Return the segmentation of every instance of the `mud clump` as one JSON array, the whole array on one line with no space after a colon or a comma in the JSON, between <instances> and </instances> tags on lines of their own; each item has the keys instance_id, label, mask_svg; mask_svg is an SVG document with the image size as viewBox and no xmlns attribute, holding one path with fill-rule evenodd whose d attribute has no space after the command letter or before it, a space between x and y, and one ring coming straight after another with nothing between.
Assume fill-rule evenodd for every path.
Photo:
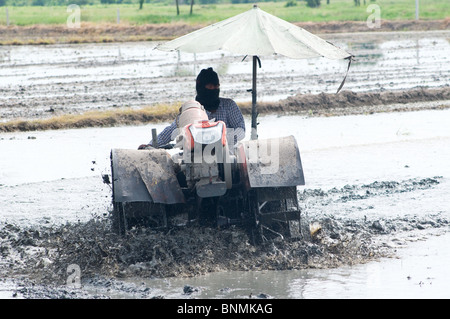
<instances>
[{"instance_id":1,"label":"mud clump","mask_svg":"<svg viewBox=\"0 0 450 319\"><path fill-rule=\"evenodd\" d=\"M340 203L357 202L373 197L380 197L425 190L439 185L443 177L432 177L395 181L379 181L362 185L347 185L339 189L321 190L307 189L297 194L303 206L299 238L275 239L256 246L251 245L246 231L236 226L223 229L195 226L174 228L164 231L141 228L135 228L129 231L126 236L120 236L112 232L109 216L96 217L86 222L70 223L62 225L39 225L24 227L5 222L0 224L0 273L3 278L16 278L23 286L15 292L26 298L103 298L103 295L89 295L85 292L67 287L69 265L78 265L83 284L92 283L108 287L112 285L124 290L133 289L139 296L150 297L148 290L123 286L117 280L134 277L145 278L191 277L213 272L228 271L287 270L313 268L331 268L362 263L378 258L395 255L395 247L387 244L391 235L430 228L448 227L450 221L438 214L431 216L403 216L368 219L362 214L358 217L342 215L331 216L327 211Z\"/></svg>"},{"instance_id":2,"label":"mud clump","mask_svg":"<svg viewBox=\"0 0 450 319\"><path fill-rule=\"evenodd\" d=\"M436 89L420 88L403 91L363 92L342 91L340 94L329 94L325 93L315 94L299 94L279 101L278 104L274 103L258 106L260 111L263 113L277 112L296 113L308 112L307 115L323 116L359 114L393 111L407 111L412 109L402 106L414 102L439 101L446 101L450 100L450 88L445 87Z\"/></svg>"},{"instance_id":3,"label":"mud clump","mask_svg":"<svg viewBox=\"0 0 450 319\"><path fill-rule=\"evenodd\" d=\"M93 219L86 223L68 224L59 227L22 229L10 224L3 224L1 233L2 247L2 260L9 260L1 267L3 275L16 276L25 275L39 283L64 285L67 277L67 269L69 265L79 265L81 273L87 278L98 275L121 278L134 276L145 277L189 277L217 271L238 270L248 271L257 270L275 270L336 267L340 265L358 263L380 254L370 248L370 238L361 233L345 234L345 226L336 221L327 219L322 222L324 226L320 234L311 239L307 233L304 238L271 241L258 246L250 245L248 236L244 230L236 227L221 230L205 227L190 227L175 229L164 232L140 228L131 230L124 238L111 232L108 219Z\"/></svg>"},{"instance_id":4,"label":"mud clump","mask_svg":"<svg viewBox=\"0 0 450 319\"><path fill-rule=\"evenodd\" d=\"M305 189L299 196L299 201L306 202L310 200L315 200L322 206L339 203L344 203L350 201L366 199L373 197L386 196L399 193L412 192L418 190L422 190L431 188L439 184L443 177L441 176L434 176L436 177L422 178L415 178L402 181L376 181L369 184L357 185L346 185L340 189L335 187L329 190L325 191L321 189Z\"/></svg>"}]
</instances>

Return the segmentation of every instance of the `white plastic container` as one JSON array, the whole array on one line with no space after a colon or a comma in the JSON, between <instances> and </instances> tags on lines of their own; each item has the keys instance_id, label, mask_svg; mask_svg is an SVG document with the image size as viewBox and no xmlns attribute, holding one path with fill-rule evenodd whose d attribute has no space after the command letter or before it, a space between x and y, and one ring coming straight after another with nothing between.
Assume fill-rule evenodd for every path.
<instances>
[{"instance_id":1,"label":"white plastic container","mask_svg":"<svg viewBox=\"0 0 450 319\"><path fill-rule=\"evenodd\" d=\"M189 101L185 103L181 106L181 113L178 118L177 122L178 128L182 128L189 124L193 124L200 121L204 120L208 120L208 117L202 105L196 101L192 100L194 101Z\"/></svg>"}]
</instances>

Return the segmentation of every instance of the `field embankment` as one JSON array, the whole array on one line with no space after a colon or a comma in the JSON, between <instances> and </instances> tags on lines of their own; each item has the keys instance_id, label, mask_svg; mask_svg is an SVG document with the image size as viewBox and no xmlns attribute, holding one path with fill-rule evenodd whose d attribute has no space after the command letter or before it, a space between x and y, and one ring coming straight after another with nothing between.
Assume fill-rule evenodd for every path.
<instances>
[{"instance_id":1,"label":"field embankment","mask_svg":"<svg viewBox=\"0 0 450 319\"><path fill-rule=\"evenodd\" d=\"M250 3L230 3L226 1L213 4L195 4L191 10L190 5L180 4L178 12L174 3L145 3L141 9L137 4L101 4L95 0L89 1L89 4L72 7L64 5L55 6L53 2L47 2L45 6L10 6L0 12L0 44L38 44L133 41L164 40L176 37L247 11L254 5ZM326 1L322 1L321 7L313 8L307 6L306 1L266 2L258 3L258 7L265 11L314 33L393 31L410 31L447 30L450 23L448 0L436 0L420 3L419 20L417 20L414 3L409 0L398 0L394 2L387 0L366 1L356 6L353 1L343 0ZM374 19L380 20L381 24L373 26Z\"/></svg>"},{"instance_id":2,"label":"field embankment","mask_svg":"<svg viewBox=\"0 0 450 319\"><path fill-rule=\"evenodd\" d=\"M306 116L336 116L354 114L367 114L381 112L391 112L450 108L450 88L429 89L421 88L412 90L376 92L361 92L343 91L338 94L323 93L319 94L300 94L275 102L268 102L258 103L258 113L263 114L275 113L280 114L302 114ZM79 115L67 114L44 119L30 120L14 120L0 124L0 132L28 131L93 127L107 127L123 125L136 125L150 122L171 121L177 115L180 103L169 105L151 106L138 109L119 109L115 111L89 111ZM251 115L251 103L247 102L238 104L243 114ZM439 103L433 104L428 103L418 107L411 103L426 102L436 101Z\"/></svg>"},{"instance_id":3,"label":"field embankment","mask_svg":"<svg viewBox=\"0 0 450 319\"><path fill-rule=\"evenodd\" d=\"M69 43L91 43L114 42L147 41L160 41L173 39L206 26L205 24L191 24L184 22L153 24L134 25L130 24L98 23L83 22L80 28L69 28L64 24L51 25L41 24L26 26L8 26L0 25L0 45L48 44ZM316 34L333 33L362 32L417 31L444 30L450 29L450 18L435 20L382 20L379 28L374 29L368 28L366 21L341 21L319 22L295 22L294 24Z\"/></svg>"}]
</instances>

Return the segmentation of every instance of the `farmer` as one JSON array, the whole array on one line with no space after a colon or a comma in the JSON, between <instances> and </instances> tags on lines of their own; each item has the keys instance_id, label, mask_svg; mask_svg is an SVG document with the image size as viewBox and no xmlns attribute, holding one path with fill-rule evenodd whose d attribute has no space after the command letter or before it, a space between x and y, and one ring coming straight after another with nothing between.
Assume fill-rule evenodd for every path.
<instances>
[{"instance_id":1,"label":"farmer","mask_svg":"<svg viewBox=\"0 0 450 319\"><path fill-rule=\"evenodd\" d=\"M224 122L227 128L227 136L228 136L234 139L234 145L245 137L245 124L243 116L238 106L232 99L219 97L220 89L219 79L217 74L210 66L209 68L201 70L196 79L196 90L197 94L195 100L202 104L206 111L208 118ZM177 134L177 120L175 119L172 123L163 130L157 137L158 145L163 145L167 144L175 138ZM151 142L148 144L143 144L138 147L138 149L144 149L152 146Z\"/></svg>"}]
</instances>

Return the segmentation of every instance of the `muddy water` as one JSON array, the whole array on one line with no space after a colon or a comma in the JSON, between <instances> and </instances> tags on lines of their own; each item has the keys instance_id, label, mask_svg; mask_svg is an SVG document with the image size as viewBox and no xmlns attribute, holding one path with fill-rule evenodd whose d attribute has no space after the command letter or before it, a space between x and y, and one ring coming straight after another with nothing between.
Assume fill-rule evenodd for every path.
<instances>
[{"instance_id":1,"label":"muddy water","mask_svg":"<svg viewBox=\"0 0 450 319\"><path fill-rule=\"evenodd\" d=\"M319 188L324 189L389 180L399 181L414 178L424 178L436 176L450 176L449 168L446 164L450 162L449 144L450 129L448 125L450 110L429 111L322 118L260 116L259 138L292 135L296 137L301 153L307 188ZM40 214L28 214L28 218L46 217L54 218L67 209L72 209L65 202L73 203L75 210L84 206L83 202L108 202L109 186L101 183L101 175L110 173L109 151L113 148L134 148L150 139L151 128L163 129L167 124L163 124L128 127L16 133L1 134L0 139L0 175L1 199L8 204L0 213L5 218L13 217L27 210L27 204L32 204L35 210L41 210L42 202L62 208L45 212L45 206ZM89 194L89 201L78 201L79 196L85 192ZM103 198L98 199L97 192L101 192ZM41 193L47 194L42 198Z\"/></svg>"},{"instance_id":2,"label":"muddy water","mask_svg":"<svg viewBox=\"0 0 450 319\"><path fill-rule=\"evenodd\" d=\"M44 117L56 114L74 113L98 109L113 109L119 107L138 107L163 102L186 100L194 95L195 76L201 68L213 66L221 76L221 88L223 95L239 101L251 101L251 96L247 90L251 88L251 61L222 52L196 54L162 52L154 49L157 43L151 42L119 43L33 46L0 46L0 106L0 115L2 120L20 117L29 118ZM397 32L340 34L326 35L322 37L356 55L344 88L355 92L408 89L420 86L433 87L444 86L450 82L449 55L450 45L448 41L449 31L424 32ZM301 93L335 93L344 77L347 66L347 61L333 61L324 59L294 60L279 56L261 57L262 64L258 72L258 101L271 101Z\"/></svg>"},{"instance_id":3,"label":"muddy water","mask_svg":"<svg viewBox=\"0 0 450 319\"><path fill-rule=\"evenodd\" d=\"M426 240L410 243L407 248L399 249L398 258L383 259L366 264L340 267L335 269L319 270L262 271L252 272L222 272L186 279L187 278L152 279L132 278L129 282L153 288L155 295L163 295L167 298L185 299L194 298L248 298L325 299L329 298L336 299L373 298L432 299L441 298L448 299L450 295L448 289L450 282L450 274L448 270L450 233L436 237L431 237ZM136 297L132 294L123 293L115 295L125 298ZM192 293L185 293L185 286L191 287ZM102 291L97 288L85 287L98 293Z\"/></svg>"},{"instance_id":4,"label":"muddy water","mask_svg":"<svg viewBox=\"0 0 450 319\"><path fill-rule=\"evenodd\" d=\"M364 220L390 232L378 239L385 247L397 250L395 258L371 262L367 264L324 270L271 271L257 272L220 272L194 278L151 280L144 277L110 281L86 281L83 290L85 297L100 295L116 298L146 298L160 296L167 298L244 298L250 296L282 298L362 298L369 297L448 298L449 277L445 270L450 260L448 253L448 222L450 214L447 198L450 191L450 146L449 110L425 111L322 118L260 116L260 138L293 134L299 143L307 184L299 189L304 216L311 220L327 215L345 224ZM1 134L0 142L0 202L4 203L0 212L1 221L17 225L58 224L88 220L95 216L102 216L110 207L110 188L101 182L101 174L109 172L109 150L114 147L135 148L150 137L151 127L162 129L162 124L130 127ZM1 296L9 297L17 286L7 281L0 284ZM194 292L186 294L182 291L189 284Z\"/></svg>"},{"instance_id":5,"label":"muddy water","mask_svg":"<svg viewBox=\"0 0 450 319\"><path fill-rule=\"evenodd\" d=\"M380 247L395 251L394 257L359 265L323 270L220 272L198 277L159 280L142 277L127 279L86 279L78 296L89 298L98 295L121 298L147 298L161 296L168 298L236 298L255 297L312 298L369 297L448 298L450 282L446 268L450 261L448 253L450 210L447 199L450 192L450 144L450 110L437 110L321 118L290 116L260 116L259 137L294 135L298 141L307 185L299 188L300 203L306 220L322 220L328 216L350 229L367 224L380 235L375 239ZM126 106L135 107L162 101L173 101L192 94L191 82L200 68L212 65L222 74L222 89L225 95L241 100L248 100L250 62L221 53L192 56L153 51L154 43L37 46L1 46L0 51L1 120L22 117L43 117L53 114ZM160 125L0 134L0 213L1 227L18 225L19 229L35 225L60 225L104 216L110 208L111 192L109 186L102 183L101 175L110 172L109 153L112 148L134 148L150 139L151 128L163 129L164 123ZM449 85L448 30L443 32L330 35L328 39L357 55L346 83L346 88L356 91L403 89L424 85L429 87ZM259 72L260 100L276 99L298 93L334 92L343 76L346 63L323 61L288 61L280 57L265 58ZM10 298L15 292L20 297L68 297L50 286L32 294L12 277L0 280L0 298ZM21 266L20 257L7 255L3 249L15 235L6 230L1 239L0 272L11 265ZM192 293L183 293L185 285L192 286ZM41 261L32 261L31 267L42 265Z\"/></svg>"}]
</instances>

